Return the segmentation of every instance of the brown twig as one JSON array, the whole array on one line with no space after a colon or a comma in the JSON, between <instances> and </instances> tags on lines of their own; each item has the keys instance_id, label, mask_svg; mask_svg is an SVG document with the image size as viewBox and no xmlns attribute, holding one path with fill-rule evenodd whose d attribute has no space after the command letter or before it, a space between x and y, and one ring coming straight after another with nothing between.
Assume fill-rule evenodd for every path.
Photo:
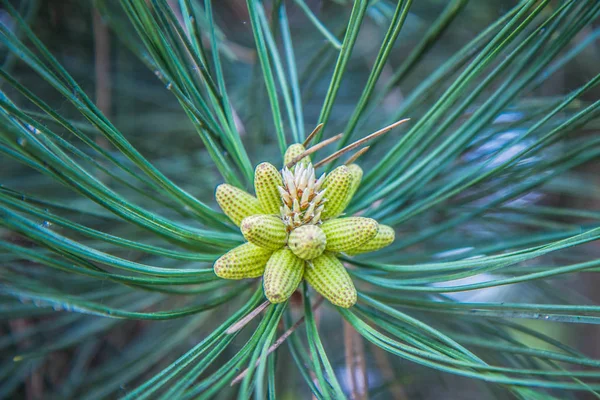
<instances>
[{"instance_id":1,"label":"brown twig","mask_svg":"<svg viewBox=\"0 0 600 400\"><path fill-rule=\"evenodd\" d=\"M394 128L410 120L410 118L407 118L396 122L357 141L341 149L322 160L315 164L314 163L314 168L317 168L326 164L340 157L344 154L354 149L371 140L388 132Z\"/></svg>"},{"instance_id":2,"label":"brown twig","mask_svg":"<svg viewBox=\"0 0 600 400\"><path fill-rule=\"evenodd\" d=\"M284 343L287 338L305 321L305 316L302 316L275 341L269 348L266 355L267 356L277 349L280 345ZM246 376L248 372L248 368L247 368L235 377L230 384L231 387L238 383ZM324 299L323 297L320 297L315 303L312 308L314 312L322 303ZM259 365L260 361L260 357L255 364L255 368Z\"/></svg>"},{"instance_id":3,"label":"brown twig","mask_svg":"<svg viewBox=\"0 0 600 400\"><path fill-rule=\"evenodd\" d=\"M98 108L103 114L109 117L111 105L110 64L110 38L108 29L104 23L98 10L94 10L93 15L94 46L95 54L95 76L96 92L95 101Z\"/></svg>"},{"instance_id":4,"label":"brown twig","mask_svg":"<svg viewBox=\"0 0 600 400\"><path fill-rule=\"evenodd\" d=\"M315 327L318 332L318 330L320 325L321 317L321 309L316 309L314 313L314 317ZM315 387L319 388L319 383L314 370L310 368L309 373L309 374L315 386ZM312 393L311 400L320 400L314 395L316 394ZM309 359L313 362L313 358L312 355L309 355ZM325 390L322 387L321 390Z\"/></svg>"},{"instance_id":5,"label":"brown twig","mask_svg":"<svg viewBox=\"0 0 600 400\"><path fill-rule=\"evenodd\" d=\"M351 164L358 159L358 158L369 150L370 146L367 146L361 149L349 158L345 163L345 165L349 165Z\"/></svg>"},{"instance_id":6,"label":"brown twig","mask_svg":"<svg viewBox=\"0 0 600 400\"><path fill-rule=\"evenodd\" d=\"M358 397L357 388L356 374L354 372L354 357L353 350L354 344L353 331L349 323L343 319L344 352L346 368L346 378L348 382L350 397L353 400L357 400Z\"/></svg>"},{"instance_id":7,"label":"brown twig","mask_svg":"<svg viewBox=\"0 0 600 400\"><path fill-rule=\"evenodd\" d=\"M344 344L347 379L349 383L351 396L351 400L368 400L368 378L366 370L366 362L364 350L364 344L360 336L347 321L344 320Z\"/></svg>"},{"instance_id":8,"label":"brown twig","mask_svg":"<svg viewBox=\"0 0 600 400\"><path fill-rule=\"evenodd\" d=\"M366 364L366 360L364 348L364 342L361 336L353 329L354 337L355 363L357 367L357 371L361 374L357 376L358 386L357 384L358 394L358 399L363 400L368 400L368 389L369 385ZM362 378L359 382L359 380L358 377Z\"/></svg>"},{"instance_id":9,"label":"brown twig","mask_svg":"<svg viewBox=\"0 0 600 400\"><path fill-rule=\"evenodd\" d=\"M318 132L323 128L324 124L323 123L319 123L309 135L303 143L303 147L307 147Z\"/></svg>"},{"instance_id":10,"label":"brown twig","mask_svg":"<svg viewBox=\"0 0 600 400\"><path fill-rule=\"evenodd\" d=\"M111 91L110 56L110 35L107 27L103 21L100 12L94 8L92 21L94 36L94 47L95 57L94 61L95 79L95 102L99 110L108 118L110 118L112 100ZM96 143L103 148L108 148L108 142L103 136L97 136Z\"/></svg>"},{"instance_id":11,"label":"brown twig","mask_svg":"<svg viewBox=\"0 0 600 400\"><path fill-rule=\"evenodd\" d=\"M372 344L371 345L372 351L377 365L380 372L385 381L391 383L389 390L391 395L394 400L404 400L408 399L402 386L397 378L394 373L394 368L390 362L388 358L387 353L377 346Z\"/></svg>"},{"instance_id":12,"label":"brown twig","mask_svg":"<svg viewBox=\"0 0 600 400\"><path fill-rule=\"evenodd\" d=\"M266 301L260 305L248 314L235 323L225 331L226 334L232 334L240 330L268 306L271 303L268 301Z\"/></svg>"},{"instance_id":13,"label":"brown twig","mask_svg":"<svg viewBox=\"0 0 600 400\"><path fill-rule=\"evenodd\" d=\"M340 134L328 139L321 142L304 151L304 152L293 158L285 167L290 168L293 166L303 158L307 156L336 141L341 139L344 133L340 133Z\"/></svg>"}]
</instances>

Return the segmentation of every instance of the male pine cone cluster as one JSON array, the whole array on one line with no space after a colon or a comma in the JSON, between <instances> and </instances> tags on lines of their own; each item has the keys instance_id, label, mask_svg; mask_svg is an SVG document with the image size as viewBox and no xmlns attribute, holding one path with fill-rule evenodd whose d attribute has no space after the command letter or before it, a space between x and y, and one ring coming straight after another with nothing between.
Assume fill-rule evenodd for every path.
<instances>
[{"instance_id":1,"label":"male pine cone cluster","mask_svg":"<svg viewBox=\"0 0 600 400\"><path fill-rule=\"evenodd\" d=\"M285 166L281 172L272 164L262 163L257 166L255 172L255 187L256 197L242 190L227 184L218 185L216 199L225 214L237 225L248 242L233 249L218 259L214 265L214 271L220 277L226 279L238 279L262 277L264 292L270 303L286 302L304 278L318 292L335 305L346 308L350 307L356 302L357 294L353 283L344 266L336 256L340 253L354 255L378 250L392 243L394 239L394 230L388 226L378 224L374 219L359 217L340 217L359 186L363 172L358 165L341 166L317 179L310 159L306 156L290 169ZM305 150L301 144L294 144L287 149L284 159L284 165L288 165Z\"/></svg>"}]
</instances>

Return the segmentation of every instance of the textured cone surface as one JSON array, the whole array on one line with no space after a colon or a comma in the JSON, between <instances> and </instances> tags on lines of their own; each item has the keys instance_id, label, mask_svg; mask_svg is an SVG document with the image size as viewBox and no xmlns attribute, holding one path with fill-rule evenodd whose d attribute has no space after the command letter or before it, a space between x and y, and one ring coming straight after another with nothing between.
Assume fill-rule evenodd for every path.
<instances>
[{"instance_id":1,"label":"textured cone surface","mask_svg":"<svg viewBox=\"0 0 600 400\"><path fill-rule=\"evenodd\" d=\"M288 242L288 245L292 252L298 257L304 260L310 260L321 255L326 247L326 237L323 231L317 225L303 225L293 230L290 234Z\"/></svg>"},{"instance_id":2,"label":"textured cone surface","mask_svg":"<svg viewBox=\"0 0 600 400\"><path fill-rule=\"evenodd\" d=\"M264 214L257 198L240 189L228 184L222 184L217 187L216 194L216 200L223 211L238 227L243 219L249 216L259 214Z\"/></svg>"},{"instance_id":3,"label":"textured cone surface","mask_svg":"<svg viewBox=\"0 0 600 400\"><path fill-rule=\"evenodd\" d=\"M389 245L393 242L395 237L395 233L393 229L386 225L379 225L378 231L376 235L371 239L360 246L346 252L349 255L354 255L378 250Z\"/></svg>"},{"instance_id":4,"label":"textured cone surface","mask_svg":"<svg viewBox=\"0 0 600 400\"><path fill-rule=\"evenodd\" d=\"M326 190L326 196L327 200L323 211L321 217L324 220L334 218L342 213L345 207L352 180L348 167L344 166L340 166L326 176L323 186Z\"/></svg>"},{"instance_id":5,"label":"textured cone surface","mask_svg":"<svg viewBox=\"0 0 600 400\"><path fill-rule=\"evenodd\" d=\"M378 225L376 221L370 218L358 217L350 217L346 218L338 218L327 221L320 226L326 236L327 240L326 250L334 252L344 252L358 247L375 237L378 231Z\"/></svg>"},{"instance_id":6,"label":"textured cone surface","mask_svg":"<svg viewBox=\"0 0 600 400\"><path fill-rule=\"evenodd\" d=\"M343 207L343 211L348 206L361 183L363 172L362 168L356 164L352 164L347 166L351 176L351 181L350 188L347 195Z\"/></svg>"},{"instance_id":7,"label":"textured cone surface","mask_svg":"<svg viewBox=\"0 0 600 400\"><path fill-rule=\"evenodd\" d=\"M281 197L278 190L278 187L283 185L282 177L276 167L269 163L264 162L258 165L255 170L255 183L254 181L256 195L262 208L266 214L279 214L282 203Z\"/></svg>"},{"instance_id":8,"label":"textured cone surface","mask_svg":"<svg viewBox=\"0 0 600 400\"><path fill-rule=\"evenodd\" d=\"M291 144L293 145L289 146L285 153L284 158L284 166L290 163L296 157L301 154L306 150L302 144ZM310 158L307 156L303 158L297 163L299 164L301 163L306 164L310 163Z\"/></svg>"},{"instance_id":9,"label":"textured cone surface","mask_svg":"<svg viewBox=\"0 0 600 400\"><path fill-rule=\"evenodd\" d=\"M272 250L276 250L284 246L287 240L287 231L284 223L278 216L264 215L254 215L243 219L241 223L241 232L248 241L258 246Z\"/></svg>"},{"instance_id":10,"label":"textured cone surface","mask_svg":"<svg viewBox=\"0 0 600 400\"><path fill-rule=\"evenodd\" d=\"M264 249L251 243L246 243L233 249L218 259L214 265L214 271L217 276L226 279L236 279L253 278L261 276L265 270L265 266L273 250Z\"/></svg>"},{"instance_id":11,"label":"textured cone surface","mask_svg":"<svg viewBox=\"0 0 600 400\"><path fill-rule=\"evenodd\" d=\"M348 308L355 304L357 297L357 293L352 281L342 263L333 255L329 253L325 253L314 260L306 266L304 273L304 277L309 284L319 293L335 305L345 308Z\"/></svg>"},{"instance_id":12,"label":"textured cone surface","mask_svg":"<svg viewBox=\"0 0 600 400\"><path fill-rule=\"evenodd\" d=\"M280 303L286 301L296 289L303 278L305 262L294 255L292 251L288 249L282 249L273 253L273 254L267 263L263 277L263 287L265 295L271 303Z\"/></svg>"}]
</instances>

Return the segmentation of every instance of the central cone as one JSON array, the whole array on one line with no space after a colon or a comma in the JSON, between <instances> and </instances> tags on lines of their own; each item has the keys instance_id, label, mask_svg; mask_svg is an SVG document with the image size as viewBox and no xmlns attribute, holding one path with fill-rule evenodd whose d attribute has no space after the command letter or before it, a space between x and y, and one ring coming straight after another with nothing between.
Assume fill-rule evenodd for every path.
<instances>
[{"instance_id":1,"label":"central cone","mask_svg":"<svg viewBox=\"0 0 600 400\"><path fill-rule=\"evenodd\" d=\"M290 234L288 242L288 245L291 251L298 257L305 260L311 260L321 255L325 249L326 245L326 238L325 234L321 228L315 225L303 225L293 230Z\"/></svg>"}]
</instances>

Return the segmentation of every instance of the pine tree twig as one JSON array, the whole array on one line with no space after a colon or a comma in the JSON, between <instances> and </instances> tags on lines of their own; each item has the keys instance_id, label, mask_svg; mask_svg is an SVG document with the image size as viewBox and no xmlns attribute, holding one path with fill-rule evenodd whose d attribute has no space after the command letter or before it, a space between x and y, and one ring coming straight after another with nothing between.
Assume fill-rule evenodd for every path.
<instances>
[{"instance_id":1,"label":"pine tree twig","mask_svg":"<svg viewBox=\"0 0 600 400\"><path fill-rule=\"evenodd\" d=\"M371 344L372 352L374 356L376 364L384 381L390 383L389 391L393 400L407 400L408 398L402 386L401 381L395 374L393 365L391 364L385 351L375 345Z\"/></svg>"},{"instance_id":2,"label":"pine tree twig","mask_svg":"<svg viewBox=\"0 0 600 400\"><path fill-rule=\"evenodd\" d=\"M354 356L353 352L354 340L353 336L354 332L352 331L349 323L345 320L343 320L344 351L344 355L346 367L346 378L348 382L350 397L353 400L357 400L357 384L356 375L354 371Z\"/></svg>"}]
</instances>

